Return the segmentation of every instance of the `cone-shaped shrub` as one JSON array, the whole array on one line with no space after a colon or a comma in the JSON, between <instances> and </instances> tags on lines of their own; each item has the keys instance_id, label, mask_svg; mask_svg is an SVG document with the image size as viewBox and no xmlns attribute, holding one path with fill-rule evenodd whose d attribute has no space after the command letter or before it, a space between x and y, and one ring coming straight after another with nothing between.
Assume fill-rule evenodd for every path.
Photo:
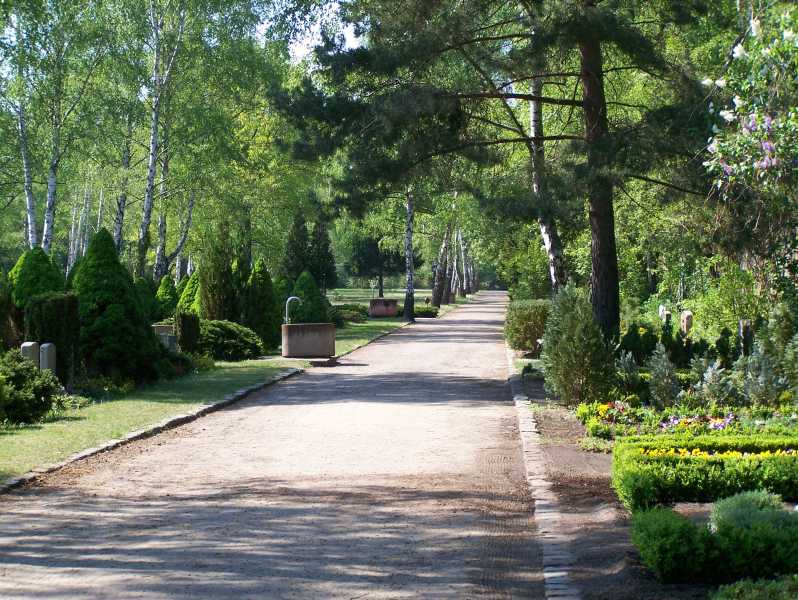
<instances>
[{"instance_id":1,"label":"cone-shaped shrub","mask_svg":"<svg viewBox=\"0 0 798 600\"><path fill-rule=\"evenodd\" d=\"M80 349L88 375L104 375L118 380L131 379L138 382L153 379L155 375L154 364L160 356L158 343L144 316L132 278L119 261L113 239L106 229L101 229L92 239L73 281L74 291L78 294L81 323Z\"/></svg>"},{"instance_id":2,"label":"cone-shaped shrub","mask_svg":"<svg viewBox=\"0 0 798 600\"><path fill-rule=\"evenodd\" d=\"M161 279L156 295L159 311L159 318L163 319L171 317L174 315L178 300L177 291L171 278L166 276Z\"/></svg>"},{"instance_id":3,"label":"cone-shaped shrub","mask_svg":"<svg viewBox=\"0 0 798 600\"><path fill-rule=\"evenodd\" d=\"M188 279L180 296L177 305L177 311L184 313L192 313L199 316L201 311L199 309L199 287L200 283L198 271L195 271Z\"/></svg>"},{"instance_id":4,"label":"cone-shaped shrub","mask_svg":"<svg viewBox=\"0 0 798 600\"><path fill-rule=\"evenodd\" d=\"M248 281L246 289L244 308L244 325L253 330L259 335L266 349L273 349L279 346L281 339L280 325L282 320L280 307L275 292L265 261L260 258L256 263Z\"/></svg>"},{"instance_id":5,"label":"cone-shaped shrub","mask_svg":"<svg viewBox=\"0 0 798 600\"><path fill-rule=\"evenodd\" d=\"M228 229L224 223L219 226L216 235L216 239L206 247L202 257L202 261L199 271L199 294L201 301L202 317L211 320L223 320L236 321L241 319L238 314L235 282L232 265L233 261L233 253L230 242Z\"/></svg>"},{"instance_id":6,"label":"cone-shaped shrub","mask_svg":"<svg viewBox=\"0 0 798 600\"><path fill-rule=\"evenodd\" d=\"M290 310L291 320L292 323L321 323L330 322L328 313L327 304L324 297L319 290L313 277L309 272L305 271L299 277L293 290L293 295L301 299L302 303L292 303Z\"/></svg>"},{"instance_id":7,"label":"cone-shaped shrub","mask_svg":"<svg viewBox=\"0 0 798 600\"><path fill-rule=\"evenodd\" d=\"M22 254L15 265L11 270L8 277L11 289L11 299L16 308L23 309L29 300L37 295L47 292L64 290L64 279L60 271L53 263L48 255L42 249L37 247Z\"/></svg>"}]
</instances>

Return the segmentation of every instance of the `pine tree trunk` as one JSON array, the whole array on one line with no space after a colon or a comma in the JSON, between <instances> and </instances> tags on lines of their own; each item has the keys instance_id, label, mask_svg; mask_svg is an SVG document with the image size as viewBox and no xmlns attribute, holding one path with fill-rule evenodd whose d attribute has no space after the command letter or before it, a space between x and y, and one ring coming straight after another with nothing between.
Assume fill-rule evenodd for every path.
<instances>
[{"instance_id":1,"label":"pine tree trunk","mask_svg":"<svg viewBox=\"0 0 798 600\"><path fill-rule=\"evenodd\" d=\"M597 37L583 40L580 44L581 66L581 78L584 97L585 135L588 147L588 165L593 174L588 195L592 261L591 286L591 300L595 317L606 338L609 339L618 334L620 317L619 280L616 243L614 225L613 184L609 178L601 174L605 165L602 143L608 132L607 112L603 81L603 61L600 41ZM594 7L594 0L587 0L586 6Z\"/></svg>"},{"instance_id":2,"label":"pine tree trunk","mask_svg":"<svg viewBox=\"0 0 798 600\"><path fill-rule=\"evenodd\" d=\"M556 225L550 215L550 210L542 196L543 192L542 183L545 171L545 152L542 140L544 136L543 113L542 103L536 100L530 102L531 137L535 138L533 142L533 150L531 160L531 164L533 191L538 198L538 203L541 208L541 215L538 220L541 235L548 259L550 279L552 288L555 292L567 282L567 273L562 243ZM531 93L536 96L543 96L543 82L541 78L536 77L532 79Z\"/></svg>"},{"instance_id":3,"label":"pine tree trunk","mask_svg":"<svg viewBox=\"0 0 798 600\"><path fill-rule=\"evenodd\" d=\"M384 272L381 264L378 274L378 297L383 299L384 295Z\"/></svg>"},{"instance_id":4,"label":"pine tree trunk","mask_svg":"<svg viewBox=\"0 0 798 600\"><path fill-rule=\"evenodd\" d=\"M467 284L466 277L467 271L465 246L463 240L462 231L458 228L457 235L458 244L460 255L460 259L459 263L461 274L458 274L458 294L464 298L467 294Z\"/></svg>"},{"instance_id":5,"label":"pine tree trunk","mask_svg":"<svg viewBox=\"0 0 798 600\"><path fill-rule=\"evenodd\" d=\"M435 269L432 294L432 306L440 307L443 296L444 286L446 277L447 261L449 251L449 247L452 225L448 224L441 245L438 256L437 264Z\"/></svg>"},{"instance_id":6,"label":"pine tree trunk","mask_svg":"<svg viewBox=\"0 0 798 600\"><path fill-rule=\"evenodd\" d=\"M414 321L414 264L413 241L414 217L414 202L412 191L408 190L406 193L406 223L404 249L405 253L406 281L406 291L404 305L404 318L408 321Z\"/></svg>"}]
</instances>

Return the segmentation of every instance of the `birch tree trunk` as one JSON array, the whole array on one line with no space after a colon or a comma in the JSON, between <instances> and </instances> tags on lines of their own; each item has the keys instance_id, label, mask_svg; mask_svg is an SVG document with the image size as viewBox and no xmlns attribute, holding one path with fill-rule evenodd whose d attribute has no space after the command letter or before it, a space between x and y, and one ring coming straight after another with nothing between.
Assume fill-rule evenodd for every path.
<instances>
[{"instance_id":1,"label":"birch tree trunk","mask_svg":"<svg viewBox=\"0 0 798 600\"><path fill-rule=\"evenodd\" d=\"M406 282L406 291L404 303L404 318L408 321L414 321L414 265L413 242L414 216L414 200L412 191L408 189L406 193L406 222L404 248L405 252Z\"/></svg>"},{"instance_id":2,"label":"birch tree trunk","mask_svg":"<svg viewBox=\"0 0 798 600\"><path fill-rule=\"evenodd\" d=\"M128 114L127 123L127 136L123 144L121 157L122 179L122 185L120 193L117 199L116 211L114 221L114 230L113 234L114 242L118 252L122 250L124 219L126 211L128 195L129 173L131 158L131 141L133 133L133 118Z\"/></svg>"},{"instance_id":3,"label":"birch tree trunk","mask_svg":"<svg viewBox=\"0 0 798 600\"><path fill-rule=\"evenodd\" d=\"M160 209L158 220L158 242L153 273L153 278L156 284L159 284L162 277L166 274L168 267L166 259L167 227L167 223L164 209L164 205L167 200L168 189L169 163L169 136L168 127L164 124L161 148L161 177L159 189Z\"/></svg>"},{"instance_id":4,"label":"birch tree trunk","mask_svg":"<svg viewBox=\"0 0 798 600\"><path fill-rule=\"evenodd\" d=\"M538 220L541 235L548 260L550 280L555 292L567 282L567 272L562 244L555 222L551 217L549 208L543 196L542 181L545 170L545 154L543 141L544 133L542 104L539 100L530 101L530 118L533 149L531 160L531 165L533 192L538 198L538 202L541 207L541 214ZM543 96L543 83L541 78L532 78L531 93L536 96Z\"/></svg>"},{"instance_id":5,"label":"birch tree trunk","mask_svg":"<svg viewBox=\"0 0 798 600\"><path fill-rule=\"evenodd\" d=\"M32 175L28 147L28 137L26 116L23 101L21 101L17 108L17 120L20 150L23 172L23 184L26 203L26 215L27 243L30 249L35 248L38 244L38 229L36 215L36 202L33 194Z\"/></svg>"},{"instance_id":6,"label":"birch tree trunk","mask_svg":"<svg viewBox=\"0 0 798 600\"><path fill-rule=\"evenodd\" d=\"M43 229L41 247L48 254L52 244L57 196L57 179L59 166L61 158L61 115L60 94L64 92L60 89L53 100L54 104L51 109L51 143L47 177L47 193L43 224Z\"/></svg>"},{"instance_id":7,"label":"birch tree trunk","mask_svg":"<svg viewBox=\"0 0 798 600\"><path fill-rule=\"evenodd\" d=\"M163 45L163 28L166 15L157 15L153 1L150 0L149 12L151 44L153 55L150 96L151 100L148 164L138 241L138 253L136 267L136 275L144 276L147 254L150 244L149 232L152 216L155 186L155 180L159 148L159 126L161 114L161 106L165 90L168 86L177 53L181 43L186 14L185 5L181 4L177 34L172 51L165 67L162 66L164 50Z\"/></svg>"},{"instance_id":8,"label":"birch tree trunk","mask_svg":"<svg viewBox=\"0 0 798 600\"><path fill-rule=\"evenodd\" d=\"M447 227L442 241L438 256L437 264L434 275L432 297L432 306L440 307L442 301L448 263L449 246L451 235L451 231L452 227L450 223Z\"/></svg>"},{"instance_id":9,"label":"birch tree trunk","mask_svg":"<svg viewBox=\"0 0 798 600\"><path fill-rule=\"evenodd\" d=\"M77 208L73 203L71 214L71 223L70 228L66 270L65 274L68 276L74 265L76 255L77 235Z\"/></svg>"},{"instance_id":10,"label":"birch tree trunk","mask_svg":"<svg viewBox=\"0 0 798 600\"><path fill-rule=\"evenodd\" d=\"M447 256L447 265L446 274L443 286L443 291L441 301L442 303L447 305L451 303L451 291L454 265L453 264L454 260L451 256Z\"/></svg>"}]
</instances>

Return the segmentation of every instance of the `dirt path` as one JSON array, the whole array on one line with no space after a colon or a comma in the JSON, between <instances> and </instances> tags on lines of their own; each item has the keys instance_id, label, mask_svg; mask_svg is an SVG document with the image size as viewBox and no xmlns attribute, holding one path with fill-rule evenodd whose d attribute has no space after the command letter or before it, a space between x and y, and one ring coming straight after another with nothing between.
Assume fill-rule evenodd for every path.
<instances>
[{"instance_id":1,"label":"dirt path","mask_svg":"<svg viewBox=\"0 0 798 600\"><path fill-rule=\"evenodd\" d=\"M531 526L531 502L525 487L514 411L506 384L506 362L501 334L506 297L498 293L480 293L476 301L439 320L419 322L350 355L336 368L314 369L225 410L175 430L84 462L49 478L39 487L0 497L0 598L233 599L543 598L539 558Z\"/></svg>"}]
</instances>

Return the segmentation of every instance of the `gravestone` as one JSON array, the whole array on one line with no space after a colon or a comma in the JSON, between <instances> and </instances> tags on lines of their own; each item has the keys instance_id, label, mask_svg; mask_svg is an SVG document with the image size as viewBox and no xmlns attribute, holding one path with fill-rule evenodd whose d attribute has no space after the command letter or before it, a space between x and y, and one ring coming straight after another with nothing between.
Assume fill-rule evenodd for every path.
<instances>
[{"instance_id":1,"label":"gravestone","mask_svg":"<svg viewBox=\"0 0 798 600\"><path fill-rule=\"evenodd\" d=\"M665 314L667 311L666 305L660 304L658 310L658 314L660 319L663 321L665 320Z\"/></svg>"},{"instance_id":2,"label":"gravestone","mask_svg":"<svg viewBox=\"0 0 798 600\"><path fill-rule=\"evenodd\" d=\"M41 370L50 370L55 374L56 368L56 348L55 344L49 343L45 343L41 345L39 355L40 357L39 366Z\"/></svg>"},{"instance_id":3,"label":"gravestone","mask_svg":"<svg viewBox=\"0 0 798 600\"><path fill-rule=\"evenodd\" d=\"M38 369L40 362L40 346L38 342L24 342L21 346L21 352L24 358L29 360L35 364Z\"/></svg>"},{"instance_id":4,"label":"gravestone","mask_svg":"<svg viewBox=\"0 0 798 600\"><path fill-rule=\"evenodd\" d=\"M688 335L693 325L693 314L691 311L687 310L681 313L681 330L683 334Z\"/></svg>"}]
</instances>

